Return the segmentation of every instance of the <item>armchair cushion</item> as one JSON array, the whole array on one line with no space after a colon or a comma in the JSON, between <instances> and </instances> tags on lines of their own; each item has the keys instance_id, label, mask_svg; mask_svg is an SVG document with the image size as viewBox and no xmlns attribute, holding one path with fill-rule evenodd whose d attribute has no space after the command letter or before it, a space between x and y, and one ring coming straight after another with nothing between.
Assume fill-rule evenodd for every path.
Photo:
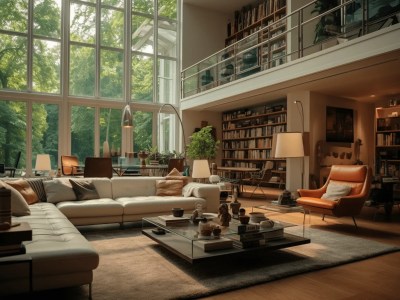
<instances>
[{"instance_id":1,"label":"armchair cushion","mask_svg":"<svg viewBox=\"0 0 400 300\"><path fill-rule=\"evenodd\" d=\"M325 193L320 197L323 199L331 200L336 201L340 199L342 197L347 196L350 192L352 187L344 184L341 184L329 183L327 187L326 193Z\"/></svg>"}]
</instances>

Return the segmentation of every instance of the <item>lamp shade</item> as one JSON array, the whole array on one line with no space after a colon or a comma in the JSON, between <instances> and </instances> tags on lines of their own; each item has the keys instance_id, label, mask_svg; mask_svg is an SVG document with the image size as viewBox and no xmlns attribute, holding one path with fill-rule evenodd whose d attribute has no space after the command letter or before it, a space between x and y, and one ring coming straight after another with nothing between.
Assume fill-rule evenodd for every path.
<instances>
[{"instance_id":1,"label":"lamp shade","mask_svg":"<svg viewBox=\"0 0 400 300\"><path fill-rule=\"evenodd\" d=\"M209 167L208 160L194 160L193 163L193 167L192 178L209 178L211 174L210 171Z\"/></svg>"},{"instance_id":2,"label":"lamp shade","mask_svg":"<svg viewBox=\"0 0 400 300\"><path fill-rule=\"evenodd\" d=\"M121 126L124 127L131 127L133 126L132 117L130 106L128 103L124 108L122 113Z\"/></svg>"},{"instance_id":3,"label":"lamp shade","mask_svg":"<svg viewBox=\"0 0 400 300\"><path fill-rule=\"evenodd\" d=\"M303 138L302 133L298 132L287 132L283 133L278 133L275 135L276 139L275 143L274 158L279 158L304 157L304 151Z\"/></svg>"},{"instance_id":4,"label":"lamp shade","mask_svg":"<svg viewBox=\"0 0 400 300\"><path fill-rule=\"evenodd\" d=\"M48 154L37 154L36 161L35 170L38 171L49 171L51 170L51 166L50 155Z\"/></svg>"}]
</instances>

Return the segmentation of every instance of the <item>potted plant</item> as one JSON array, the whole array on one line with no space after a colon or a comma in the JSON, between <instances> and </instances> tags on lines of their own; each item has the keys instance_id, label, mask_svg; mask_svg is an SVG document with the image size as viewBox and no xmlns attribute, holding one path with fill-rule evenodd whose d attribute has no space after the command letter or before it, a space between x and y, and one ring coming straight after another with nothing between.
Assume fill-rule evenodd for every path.
<instances>
[{"instance_id":1,"label":"potted plant","mask_svg":"<svg viewBox=\"0 0 400 300\"><path fill-rule=\"evenodd\" d=\"M212 130L212 126L207 126L192 134L190 138L190 141L187 148L187 153L186 151L188 157L195 160L200 159L215 159L220 141L216 140L216 139L213 135Z\"/></svg>"},{"instance_id":2,"label":"potted plant","mask_svg":"<svg viewBox=\"0 0 400 300\"><path fill-rule=\"evenodd\" d=\"M159 151L158 153L158 148L157 146L153 146L148 149L148 154L149 164L153 164L151 165L157 164L159 163L160 155Z\"/></svg>"}]
</instances>

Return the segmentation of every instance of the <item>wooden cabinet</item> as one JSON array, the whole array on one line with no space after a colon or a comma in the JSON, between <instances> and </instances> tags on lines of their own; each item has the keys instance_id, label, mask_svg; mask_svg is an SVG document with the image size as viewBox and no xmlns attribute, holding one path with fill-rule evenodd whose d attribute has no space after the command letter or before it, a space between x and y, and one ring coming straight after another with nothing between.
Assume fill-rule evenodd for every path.
<instances>
[{"instance_id":1,"label":"wooden cabinet","mask_svg":"<svg viewBox=\"0 0 400 300\"><path fill-rule=\"evenodd\" d=\"M376 111L376 168L376 174L383 176L400 177L400 106L392 106L385 108L377 108Z\"/></svg>"},{"instance_id":2,"label":"wooden cabinet","mask_svg":"<svg viewBox=\"0 0 400 300\"><path fill-rule=\"evenodd\" d=\"M277 185L284 185L286 174L286 159L277 159L271 158L272 144L272 137L274 133L283 132L287 132L287 118L286 103L277 103L273 105L258 106L251 108L232 111L223 113L222 128L222 166L229 167L239 167L262 168L266 161L270 160L274 161L273 176L269 183Z\"/></svg>"}]
</instances>

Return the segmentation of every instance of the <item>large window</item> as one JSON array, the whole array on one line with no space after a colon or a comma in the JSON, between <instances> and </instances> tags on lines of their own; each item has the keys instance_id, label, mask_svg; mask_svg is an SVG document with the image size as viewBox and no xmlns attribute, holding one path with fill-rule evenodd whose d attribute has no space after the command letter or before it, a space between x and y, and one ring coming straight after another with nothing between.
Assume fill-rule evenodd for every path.
<instances>
[{"instance_id":1,"label":"large window","mask_svg":"<svg viewBox=\"0 0 400 300\"><path fill-rule=\"evenodd\" d=\"M158 119L155 113L162 102L178 105L177 91L178 87L178 35L177 0L14 0L1 2L0 11L0 96L2 109L0 113L8 116L0 119L0 163L12 164L17 149L23 150L20 166L32 171L37 154L49 153L54 170L62 154L73 154L78 156L83 164L85 156L103 155L103 142L108 139L110 148L122 154L126 151L150 149L156 142L154 125ZM121 111L127 101L145 103L134 114L135 125L129 134L125 134L120 125ZM171 146L170 151L176 150L176 146ZM22 96L16 99L15 92ZM162 132L174 132L170 129ZM176 125L171 123L171 129Z\"/></svg>"}]
</instances>

